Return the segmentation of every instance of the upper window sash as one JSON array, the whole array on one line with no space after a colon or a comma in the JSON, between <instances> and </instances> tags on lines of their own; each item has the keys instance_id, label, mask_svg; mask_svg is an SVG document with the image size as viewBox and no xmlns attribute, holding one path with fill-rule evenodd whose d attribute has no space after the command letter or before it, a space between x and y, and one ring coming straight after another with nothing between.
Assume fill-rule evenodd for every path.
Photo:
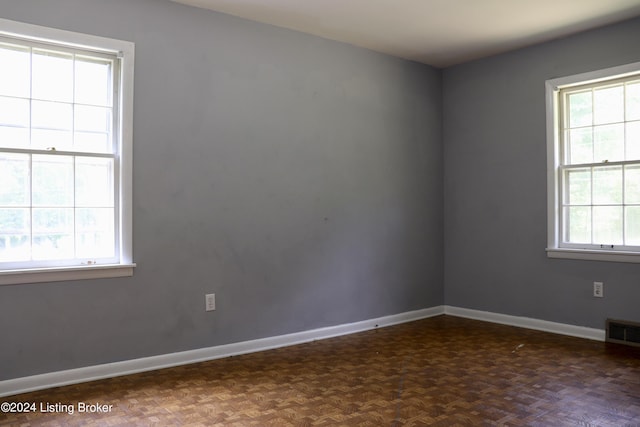
<instances>
[{"instance_id":1,"label":"upper window sash","mask_svg":"<svg viewBox=\"0 0 640 427\"><path fill-rule=\"evenodd\" d=\"M118 153L119 141L116 134L118 127L118 107L119 91L120 71L116 54L93 53L49 45L44 49L21 40L12 41L0 36L0 47L6 60L12 62L16 68L0 82L0 96L9 121L0 119L0 123L5 131L13 129L17 133L9 132L14 137L0 138L0 149L42 150L90 153ZM12 106L18 113L10 114L7 106Z\"/></svg>"}]
</instances>

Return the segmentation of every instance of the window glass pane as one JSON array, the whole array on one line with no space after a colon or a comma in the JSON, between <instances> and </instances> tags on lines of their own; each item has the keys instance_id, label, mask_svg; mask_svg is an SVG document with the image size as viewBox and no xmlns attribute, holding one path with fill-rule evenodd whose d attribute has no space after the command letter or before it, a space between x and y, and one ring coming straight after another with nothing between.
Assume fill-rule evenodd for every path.
<instances>
[{"instance_id":1,"label":"window glass pane","mask_svg":"<svg viewBox=\"0 0 640 427\"><path fill-rule=\"evenodd\" d=\"M75 103L104 106L111 106L111 84L110 80L111 72L111 65L110 61L77 56L75 64Z\"/></svg>"},{"instance_id":2,"label":"window glass pane","mask_svg":"<svg viewBox=\"0 0 640 427\"><path fill-rule=\"evenodd\" d=\"M565 203L570 204L591 204L591 169L581 169L579 170L571 170L566 172L566 175L568 191L566 191L566 198Z\"/></svg>"},{"instance_id":3,"label":"window glass pane","mask_svg":"<svg viewBox=\"0 0 640 427\"><path fill-rule=\"evenodd\" d=\"M593 131L591 127L587 128L572 129L568 132L569 138L569 164L592 163L593 161Z\"/></svg>"},{"instance_id":4,"label":"window glass pane","mask_svg":"<svg viewBox=\"0 0 640 427\"><path fill-rule=\"evenodd\" d=\"M67 150L72 148L72 132L70 131L51 130L33 129L31 133L31 148L38 149L47 149L53 147L57 150Z\"/></svg>"},{"instance_id":5,"label":"window glass pane","mask_svg":"<svg viewBox=\"0 0 640 427\"><path fill-rule=\"evenodd\" d=\"M21 128L5 126L0 126L0 140L3 147L12 148L29 148L29 128Z\"/></svg>"},{"instance_id":6,"label":"window glass pane","mask_svg":"<svg viewBox=\"0 0 640 427\"><path fill-rule=\"evenodd\" d=\"M30 119L29 104L29 100L27 99L4 97L0 96L0 125L4 125L24 127L28 127ZM4 141L0 141L0 145L5 146Z\"/></svg>"},{"instance_id":7,"label":"window glass pane","mask_svg":"<svg viewBox=\"0 0 640 427\"><path fill-rule=\"evenodd\" d=\"M559 151L562 157L558 159L562 165L572 165L572 169L564 168L562 179L558 183L562 195L559 218L561 234L560 240L566 243L591 245L595 247L612 245L618 248L622 245L640 246L640 164L614 164L640 161L640 79L637 75L622 82L625 76L612 76L610 81L575 83L585 85L559 90L564 105L561 111L556 110L561 136Z\"/></svg>"},{"instance_id":8,"label":"window glass pane","mask_svg":"<svg viewBox=\"0 0 640 427\"><path fill-rule=\"evenodd\" d=\"M75 130L80 131L88 131L105 133L109 131L111 111L110 108L84 106L76 105L75 108L75 123L74 121Z\"/></svg>"},{"instance_id":9,"label":"window glass pane","mask_svg":"<svg viewBox=\"0 0 640 427\"><path fill-rule=\"evenodd\" d=\"M616 167L602 167L594 168L593 175L593 204L622 204L622 167L618 166Z\"/></svg>"},{"instance_id":10,"label":"window glass pane","mask_svg":"<svg viewBox=\"0 0 640 427\"><path fill-rule=\"evenodd\" d=\"M624 121L624 90L622 85L594 90L594 124L600 124L620 122Z\"/></svg>"},{"instance_id":11,"label":"window glass pane","mask_svg":"<svg viewBox=\"0 0 640 427\"><path fill-rule=\"evenodd\" d=\"M569 108L569 127L573 128L583 126L588 126L592 125L592 91L571 94L568 96Z\"/></svg>"},{"instance_id":12,"label":"window glass pane","mask_svg":"<svg viewBox=\"0 0 640 427\"><path fill-rule=\"evenodd\" d=\"M630 207L625 207L625 218L626 222L625 227L625 244L635 246L640 246L640 207L636 206Z\"/></svg>"},{"instance_id":13,"label":"window glass pane","mask_svg":"<svg viewBox=\"0 0 640 427\"><path fill-rule=\"evenodd\" d=\"M622 206L593 206L593 243L597 244L614 245L618 245L623 243L623 223Z\"/></svg>"},{"instance_id":14,"label":"window glass pane","mask_svg":"<svg viewBox=\"0 0 640 427\"><path fill-rule=\"evenodd\" d=\"M33 246L32 250L34 259L55 259L74 258L73 219L73 208L34 208L32 221L33 225Z\"/></svg>"},{"instance_id":15,"label":"window glass pane","mask_svg":"<svg viewBox=\"0 0 640 427\"><path fill-rule=\"evenodd\" d=\"M72 104L54 102L32 101L32 126L36 128L40 128L64 130L71 130L73 125L73 109Z\"/></svg>"},{"instance_id":16,"label":"window glass pane","mask_svg":"<svg viewBox=\"0 0 640 427\"><path fill-rule=\"evenodd\" d=\"M626 124L626 160L636 160L640 159L640 121L635 122L631 122Z\"/></svg>"},{"instance_id":17,"label":"window glass pane","mask_svg":"<svg viewBox=\"0 0 640 427\"><path fill-rule=\"evenodd\" d=\"M103 258L115 256L114 227L114 208L81 208L76 210L76 234L77 256L81 258Z\"/></svg>"},{"instance_id":18,"label":"window glass pane","mask_svg":"<svg viewBox=\"0 0 640 427\"><path fill-rule=\"evenodd\" d=\"M28 98L30 95L30 49L24 47L2 43L0 43L0 73L0 95L4 95Z\"/></svg>"},{"instance_id":19,"label":"window glass pane","mask_svg":"<svg viewBox=\"0 0 640 427\"><path fill-rule=\"evenodd\" d=\"M0 207L16 206L23 207L28 207L30 203L30 183L29 154L24 154L0 153Z\"/></svg>"},{"instance_id":20,"label":"window glass pane","mask_svg":"<svg viewBox=\"0 0 640 427\"><path fill-rule=\"evenodd\" d=\"M9 33L0 36L0 262L20 262L19 268L32 268L76 265L90 261L119 262L120 232L129 232L131 219L128 209L119 210L120 205L129 203L130 175L130 162L124 162L121 171L117 160L130 152L131 96L121 97L119 82L125 88L130 87L133 62L124 70L113 48L127 61L132 60L133 43L112 40L98 45L96 51L83 47L98 40L85 35L51 29L41 29L15 22L11 27L24 36L14 37ZM117 109L122 115L122 122L113 119ZM124 194L120 194L119 179L123 179ZM122 251L130 262L130 247ZM128 235L121 243L129 245Z\"/></svg>"},{"instance_id":21,"label":"window glass pane","mask_svg":"<svg viewBox=\"0 0 640 427\"><path fill-rule=\"evenodd\" d=\"M565 207L565 241L571 243L591 243L591 207L573 207Z\"/></svg>"},{"instance_id":22,"label":"window glass pane","mask_svg":"<svg viewBox=\"0 0 640 427\"><path fill-rule=\"evenodd\" d=\"M33 49L32 64L32 98L56 101L67 102L73 102L73 56L70 54L45 50Z\"/></svg>"},{"instance_id":23,"label":"window glass pane","mask_svg":"<svg viewBox=\"0 0 640 427\"><path fill-rule=\"evenodd\" d=\"M112 152L110 135L106 133L76 132L74 135L74 150L77 151L102 153L108 153Z\"/></svg>"},{"instance_id":24,"label":"window glass pane","mask_svg":"<svg viewBox=\"0 0 640 427\"><path fill-rule=\"evenodd\" d=\"M598 126L594 128L594 161L599 162L607 160L610 161L617 161L624 160L625 149L624 138L624 124L617 124L613 125Z\"/></svg>"},{"instance_id":25,"label":"window glass pane","mask_svg":"<svg viewBox=\"0 0 640 427\"><path fill-rule=\"evenodd\" d=\"M73 157L69 156L47 155L33 155L33 186L32 190L33 194L32 206L53 207L60 207L73 206L74 196L73 186L74 182L73 177Z\"/></svg>"},{"instance_id":26,"label":"window glass pane","mask_svg":"<svg viewBox=\"0 0 640 427\"><path fill-rule=\"evenodd\" d=\"M627 84L626 89L626 120L640 120L640 82L635 82Z\"/></svg>"},{"instance_id":27,"label":"window glass pane","mask_svg":"<svg viewBox=\"0 0 640 427\"><path fill-rule=\"evenodd\" d=\"M30 219L30 210L27 208L0 208L0 261L6 262L25 261L31 258Z\"/></svg>"},{"instance_id":28,"label":"window glass pane","mask_svg":"<svg viewBox=\"0 0 640 427\"><path fill-rule=\"evenodd\" d=\"M625 204L640 204L640 165L635 165L631 166L625 166Z\"/></svg>"},{"instance_id":29,"label":"window glass pane","mask_svg":"<svg viewBox=\"0 0 640 427\"><path fill-rule=\"evenodd\" d=\"M109 159L78 157L76 159L76 172L75 176L76 190L76 206L93 207L114 207L113 159Z\"/></svg>"},{"instance_id":30,"label":"window glass pane","mask_svg":"<svg viewBox=\"0 0 640 427\"><path fill-rule=\"evenodd\" d=\"M41 149L53 147L58 150L69 149L72 147L73 108L71 104L55 102L32 101L32 123L33 127L31 139L32 147Z\"/></svg>"}]
</instances>

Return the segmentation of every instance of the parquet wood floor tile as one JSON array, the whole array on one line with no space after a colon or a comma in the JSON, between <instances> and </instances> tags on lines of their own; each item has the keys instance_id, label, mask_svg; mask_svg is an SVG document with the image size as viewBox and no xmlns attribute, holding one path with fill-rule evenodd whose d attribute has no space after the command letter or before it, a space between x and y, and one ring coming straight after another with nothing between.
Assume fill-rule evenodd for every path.
<instances>
[{"instance_id":1,"label":"parquet wood floor tile","mask_svg":"<svg viewBox=\"0 0 640 427\"><path fill-rule=\"evenodd\" d=\"M14 414L0 413L0 426L186 426L255 427L360 426L364 427L473 426L640 426L640 348L627 347L448 316L440 316L420 321L274 350L8 397L0 401L66 405L74 408L73 415L69 411ZM78 413L80 403L112 405L112 409L104 413Z\"/></svg>"}]
</instances>

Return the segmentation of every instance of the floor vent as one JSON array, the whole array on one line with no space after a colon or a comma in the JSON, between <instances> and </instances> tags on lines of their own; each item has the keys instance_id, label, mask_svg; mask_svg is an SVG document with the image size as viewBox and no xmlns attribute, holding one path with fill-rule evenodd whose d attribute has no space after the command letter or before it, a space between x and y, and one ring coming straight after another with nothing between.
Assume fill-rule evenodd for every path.
<instances>
[{"instance_id":1,"label":"floor vent","mask_svg":"<svg viewBox=\"0 0 640 427\"><path fill-rule=\"evenodd\" d=\"M640 347L640 323L610 319L607 319L606 324L606 341L609 342L617 343Z\"/></svg>"}]
</instances>

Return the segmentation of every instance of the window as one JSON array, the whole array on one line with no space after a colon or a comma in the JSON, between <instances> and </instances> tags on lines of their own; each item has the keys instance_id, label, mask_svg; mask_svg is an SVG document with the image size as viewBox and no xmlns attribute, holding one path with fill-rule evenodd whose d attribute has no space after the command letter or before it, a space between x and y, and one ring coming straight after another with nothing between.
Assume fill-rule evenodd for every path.
<instances>
[{"instance_id":1,"label":"window","mask_svg":"<svg viewBox=\"0 0 640 427\"><path fill-rule=\"evenodd\" d=\"M7 284L133 275L131 245L131 204L132 96L134 47L132 43L9 21L0 19L0 284Z\"/></svg>"},{"instance_id":2,"label":"window","mask_svg":"<svg viewBox=\"0 0 640 427\"><path fill-rule=\"evenodd\" d=\"M547 97L549 196L549 232L547 253L551 257L629 262L640 262L640 62L600 71L547 81Z\"/></svg>"}]
</instances>

